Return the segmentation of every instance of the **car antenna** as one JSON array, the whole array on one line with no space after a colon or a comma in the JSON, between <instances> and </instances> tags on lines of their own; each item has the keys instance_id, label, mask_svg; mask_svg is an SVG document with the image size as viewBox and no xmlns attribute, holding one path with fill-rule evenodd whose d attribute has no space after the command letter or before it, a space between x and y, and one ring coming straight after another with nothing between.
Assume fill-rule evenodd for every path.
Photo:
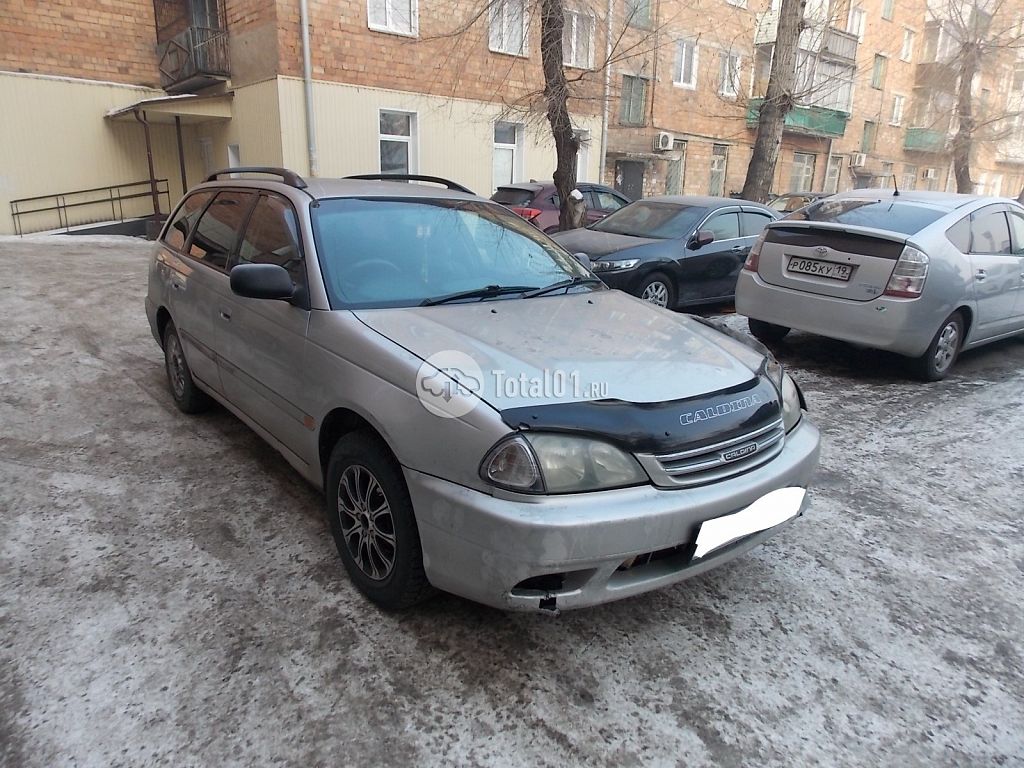
<instances>
[{"instance_id":1,"label":"car antenna","mask_svg":"<svg viewBox=\"0 0 1024 768\"><path fill-rule=\"evenodd\" d=\"M897 178L895 174L893 174L894 192L893 196L896 197L901 195L900 191L899 191Z\"/></svg>"}]
</instances>

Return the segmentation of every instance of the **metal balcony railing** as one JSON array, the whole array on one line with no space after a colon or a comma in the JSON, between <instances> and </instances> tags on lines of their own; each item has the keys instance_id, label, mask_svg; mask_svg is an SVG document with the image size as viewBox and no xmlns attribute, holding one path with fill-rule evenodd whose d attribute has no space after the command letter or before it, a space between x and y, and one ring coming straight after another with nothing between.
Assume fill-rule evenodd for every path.
<instances>
[{"instance_id":1,"label":"metal balcony railing","mask_svg":"<svg viewBox=\"0 0 1024 768\"><path fill-rule=\"evenodd\" d=\"M191 26L171 38L158 44L157 49L162 87L169 92L179 91L202 87L230 75L228 52L228 37L225 29Z\"/></svg>"}]
</instances>

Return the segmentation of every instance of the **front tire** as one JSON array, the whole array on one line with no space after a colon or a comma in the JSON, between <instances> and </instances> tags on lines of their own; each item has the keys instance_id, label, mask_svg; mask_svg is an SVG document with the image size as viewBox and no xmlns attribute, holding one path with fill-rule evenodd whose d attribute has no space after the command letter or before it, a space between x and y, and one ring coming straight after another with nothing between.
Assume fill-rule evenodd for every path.
<instances>
[{"instance_id":1,"label":"front tire","mask_svg":"<svg viewBox=\"0 0 1024 768\"><path fill-rule=\"evenodd\" d=\"M421 546L410 496L399 466L383 443L374 435L367 432L356 432L343 436L335 446L328 465L326 493L329 522L339 554L352 582L370 600L386 609L395 610L410 607L434 593L424 573Z\"/></svg>"},{"instance_id":2,"label":"front tire","mask_svg":"<svg viewBox=\"0 0 1024 768\"><path fill-rule=\"evenodd\" d=\"M958 311L950 315L939 328L927 350L922 356L914 360L914 367L916 376L926 382L938 381L946 377L953 366L957 358L963 343L965 325L962 314Z\"/></svg>"},{"instance_id":3,"label":"front tire","mask_svg":"<svg viewBox=\"0 0 1024 768\"><path fill-rule=\"evenodd\" d=\"M652 272L643 282L638 291L639 297L657 306L672 309L675 305L675 292L670 278L660 272Z\"/></svg>"},{"instance_id":4,"label":"front tire","mask_svg":"<svg viewBox=\"0 0 1024 768\"><path fill-rule=\"evenodd\" d=\"M207 410L211 404L211 400L207 394L198 388L193 379L183 351L180 339L173 321L168 320L164 334L165 368L171 393L176 406L185 413L194 414Z\"/></svg>"},{"instance_id":5,"label":"front tire","mask_svg":"<svg viewBox=\"0 0 1024 768\"><path fill-rule=\"evenodd\" d=\"M764 343L775 343L781 341L789 333L790 328L758 320L752 318L748 318L748 326L751 334L756 338Z\"/></svg>"}]
</instances>

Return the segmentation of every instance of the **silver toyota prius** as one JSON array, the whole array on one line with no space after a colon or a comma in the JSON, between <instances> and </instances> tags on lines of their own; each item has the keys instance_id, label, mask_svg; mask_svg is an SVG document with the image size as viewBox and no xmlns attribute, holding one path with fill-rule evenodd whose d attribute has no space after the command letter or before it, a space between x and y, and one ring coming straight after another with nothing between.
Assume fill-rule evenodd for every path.
<instances>
[{"instance_id":1,"label":"silver toyota prius","mask_svg":"<svg viewBox=\"0 0 1024 768\"><path fill-rule=\"evenodd\" d=\"M153 334L163 349L171 395L182 412L197 413L216 400L267 441L326 497L329 524L350 580L370 599L387 608L404 608L440 589L504 609L556 611L619 599L679 581L731 560L804 512L807 487L818 460L819 438L797 386L760 342L607 288L578 260L515 214L448 181L419 176L305 180L288 170L260 168L218 173L188 192L167 221L151 260L146 308Z\"/></svg>"},{"instance_id":2,"label":"silver toyota prius","mask_svg":"<svg viewBox=\"0 0 1024 768\"><path fill-rule=\"evenodd\" d=\"M748 317L751 332L765 342L779 341L793 328L869 347L892 351L911 358L918 377L930 382L945 377L961 351L1024 332L1024 207L1011 200L945 193L884 190L857 190L810 204L767 227L752 248L736 285L736 311Z\"/></svg>"}]
</instances>

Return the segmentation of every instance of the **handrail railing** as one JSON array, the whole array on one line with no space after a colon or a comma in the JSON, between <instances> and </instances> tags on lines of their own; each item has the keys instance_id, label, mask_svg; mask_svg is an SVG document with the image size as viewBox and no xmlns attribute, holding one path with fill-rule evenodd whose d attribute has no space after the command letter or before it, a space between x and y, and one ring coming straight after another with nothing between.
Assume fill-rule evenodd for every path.
<instances>
[{"instance_id":1,"label":"handrail railing","mask_svg":"<svg viewBox=\"0 0 1024 768\"><path fill-rule=\"evenodd\" d=\"M10 206L16 234L20 236L34 232L57 230L71 231L71 227L107 221L123 222L127 219L143 218L160 214L161 211L153 210L151 181L144 181L10 200ZM166 204L165 211L170 209L168 179L159 179L155 181L158 198L162 197ZM147 199L149 204L140 205L133 201ZM54 213L56 216L56 226L52 226Z\"/></svg>"}]
</instances>

